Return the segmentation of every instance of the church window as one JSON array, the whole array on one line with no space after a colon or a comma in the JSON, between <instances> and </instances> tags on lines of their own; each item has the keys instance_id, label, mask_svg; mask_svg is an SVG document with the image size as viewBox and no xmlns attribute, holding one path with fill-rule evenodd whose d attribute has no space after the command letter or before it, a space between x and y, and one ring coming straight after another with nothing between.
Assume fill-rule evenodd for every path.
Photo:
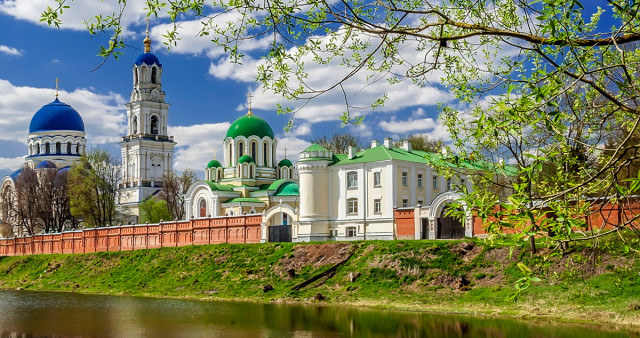
<instances>
[{"instance_id":1,"label":"church window","mask_svg":"<svg viewBox=\"0 0 640 338\"><path fill-rule=\"evenodd\" d=\"M253 170L254 170L253 166L249 166L249 178L253 178L253 174L254 174Z\"/></svg>"},{"instance_id":2,"label":"church window","mask_svg":"<svg viewBox=\"0 0 640 338\"><path fill-rule=\"evenodd\" d=\"M352 198L347 200L347 213L350 214L357 214L358 212L358 200L354 198Z\"/></svg>"},{"instance_id":3,"label":"church window","mask_svg":"<svg viewBox=\"0 0 640 338\"><path fill-rule=\"evenodd\" d=\"M56 154L61 154L61 144L62 143L58 142L56 144Z\"/></svg>"},{"instance_id":4,"label":"church window","mask_svg":"<svg viewBox=\"0 0 640 338\"><path fill-rule=\"evenodd\" d=\"M199 204L199 217L206 217L206 202L204 198L201 198Z\"/></svg>"},{"instance_id":5,"label":"church window","mask_svg":"<svg viewBox=\"0 0 640 338\"><path fill-rule=\"evenodd\" d=\"M230 168L233 164L232 157L232 153L233 147L232 143L229 143L229 147L228 152L229 163L228 165Z\"/></svg>"},{"instance_id":6,"label":"church window","mask_svg":"<svg viewBox=\"0 0 640 338\"><path fill-rule=\"evenodd\" d=\"M251 145L251 156L253 159L256 164L257 162L257 144L256 142L252 142Z\"/></svg>"},{"instance_id":7,"label":"church window","mask_svg":"<svg viewBox=\"0 0 640 338\"><path fill-rule=\"evenodd\" d=\"M347 188L356 188L358 184L358 180L357 173L356 171L352 171L347 173Z\"/></svg>"},{"instance_id":8,"label":"church window","mask_svg":"<svg viewBox=\"0 0 640 338\"><path fill-rule=\"evenodd\" d=\"M33 145L30 145L29 148L29 155L33 155Z\"/></svg>"},{"instance_id":9,"label":"church window","mask_svg":"<svg viewBox=\"0 0 640 338\"><path fill-rule=\"evenodd\" d=\"M151 80L152 84L156 84L156 76L157 74L156 67L153 67L152 69Z\"/></svg>"},{"instance_id":10,"label":"church window","mask_svg":"<svg viewBox=\"0 0 640 338\"><path fill-rule=\"evenodd\" d=\"M137 124L137 116L134 116L132 120L132 134L137 134L137 128L138 130L137 126L138 122Z\"/></svg>"},{"instance_id":11,"label":"church window","mask_svg":"<svg viewBox=\"0 0 640 338\"><path fill-rule=\"evenodd\" d=\"M152 115L154 116L151 116L151 134L158 134L158 118L156 115Z\"/></svg>"},{"instance_id":12,"label":"church window","mask_svg":"<svg viewBox=\"0 0 640 338\"><path fill-rule=\"evenodd\" d=\"M263 165L266 166L268 165L267 159L268 151L268 145L265 141L263 144Z\"/></svg>"},{"instance_id":13,"label":"church window","mask_svg":"<svg viewBox=\"0 0 640 338\"><path fill-rule=\"evenodd\" d=\"M138 83L138 70L137 66L133 68L135 69L133 71L134 79L134 85L137 85Z\"/></svg>"},{"instance_id":14,"label":"church window","mask_svg":"<svg viewBox=\"0 0 640 338\"><path fill-rule=\"evenodd\" d=\"M36 144L36 148L35 152L36 154L40 154L40 144Z\"/></svg>"},{"instance_id":15,"label":"church window","mask_svg":"<svg viewBox=\"0 0 640 338\"><path fill-rule=\"evenodd\" d=\"M50 143L46 143L45 146L45 154L49 154L50 152Z\"/></svg>"},{"instance_id":16,"label":"church window","mask_svg":"<svg viewBox=\"0 0 640 338\"><path fill-rule=\"evenodd\" d=\"M374 199L374 213L381 213L381 199Z\"/></svg>"},{"instance_id":17,"label":"church window","mask_svg":"<svg viewBox=\"0 0 640 338\"><path fill-rule=\"evenodd\" d=\"M216 169L216 181L220 181L221 179L221 174L222 170L218 169L217 171Z\"/></svg>"},{"instance_id":18,"label":"church window","mask_svg":"<svg viewBox=\"0 0 640 338\"><path fill-rule=\"evenodd\" d=\"M71 154L72 152L71 153L72 147L71 142L67 142L67 148L66 150L67 154Z\"/></svg>"},{"instance_id":19,"label":"church window","mask_svg":"<svg viewBox=\"0 0 640 338\"><path fill-rule=\"evenodd\" d=\"M288 215L286 213L282 213L282 225L286 226L287 224L288 226L289 222Z\"/></svg>"},{"instance_id":20,"label":"church window","mask_svg":"<svg viewBox=\"0 0 640 338\"><path fill-rule=\"evenodd\" d=\"M243 142L238 142L238 158L239 158L244 155L244 146Z\"/></svg>"},{"instance_id":21,"label":"church window","mask_svg":"<svg viewBox=\"0 0 640 338\"><path fill-rule=\"evenodd\" d=\"M293 179L293 168L289 168L289 178L292 179Z\"/></svg>"},{"instance_id":22,"label":"church window","mask_svg":"<svg viewBox=\"0 0 640 338\"><path fill-rule=\"evenodd\" d=\"M438 177L435 175L433 175L433 183L432 185L434 189L437 189L438 187Z\"/></svg>"}]
</instances>

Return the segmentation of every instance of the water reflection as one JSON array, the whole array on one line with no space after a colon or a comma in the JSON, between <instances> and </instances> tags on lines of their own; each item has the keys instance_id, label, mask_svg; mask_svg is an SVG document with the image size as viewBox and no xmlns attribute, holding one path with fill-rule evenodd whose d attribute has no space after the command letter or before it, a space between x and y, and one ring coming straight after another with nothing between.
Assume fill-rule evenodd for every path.
<instances>
[{"instance_id":1,"label":"water reflection","mask_svg":"<svg viewBox=\"0 0 640 338\"><path fill-rule=\"evenodd\" d=\"M261 304L173 300L132 297L101 296L76 294L15 291L0 291L0 337L351 337L578 337L582 338L599 337L640 337L636 332L622 330L616 331L606 331L599 327L487 318L350 308L276 304Z\"/></svg>"}]
</instances>

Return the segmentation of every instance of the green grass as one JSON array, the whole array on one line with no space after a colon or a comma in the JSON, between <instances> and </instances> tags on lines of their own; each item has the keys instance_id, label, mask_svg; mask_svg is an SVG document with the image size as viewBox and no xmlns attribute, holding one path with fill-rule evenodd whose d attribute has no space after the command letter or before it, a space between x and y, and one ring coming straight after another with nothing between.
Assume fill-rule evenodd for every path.
<instances>
[{"instance_id":1,"label":"green grass","mask_svg":"<svg viewBox=\"0 0 640 338\"><path fill-rule=\"evenodd\" d=\"M640 325L640 265L633 252L607 242L602 247L608 258L591 259L585 255L585 246L577 246L564 256L556 255L534 275L543 279L521 293L517 303L506 300L514 291L513 282L524 276L517 263L534 266L543 262L544 254L532 258L527 252L516 251L509 259L508 250L499 246L484 246L475 250L473 255L465 258L454 250L461 241L369 241L352 243L352 258L331 276L298 291L291 291L292 287L328 269L331 265L310 261L296 268L294 277L287 275L287 260L295 259L294 250L309 250L321 243L301 244L284 243L252 244L226 244L154 249L125 252L109 252L69 255L42 255L0 258L0 288L81 292L88 293L122 294L203 299L245 300L262 302L279 301L291 302L310 301L319 293L330 303L349 304L444 312L482 313L524 317L536 316L578 321L595 321ZM599 268L603 273L586 276L586 268ZM461 288L454 285L462 280L468 284ZM265 285L271 285L273 290L263 292ZM358 275L353 283L348 277Z\"/></svg>"}]
</instances>

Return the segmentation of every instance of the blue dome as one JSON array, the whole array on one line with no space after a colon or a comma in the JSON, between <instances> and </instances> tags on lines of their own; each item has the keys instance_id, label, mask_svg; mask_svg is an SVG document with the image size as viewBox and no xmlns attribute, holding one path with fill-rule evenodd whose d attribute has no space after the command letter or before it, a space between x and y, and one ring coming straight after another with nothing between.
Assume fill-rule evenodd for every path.
<instances>
[{"instance_id":1,"label":"blue dome","mask_svg":"<svg viewBox=\"0 0 640 338\"><path fill-rule=\"evenodd\" d=\"M136 58L135 64L139 66L140 65L145 64L150 66L154 64L154 63L158 65L160 67L162 67L162 65L157 57L152 53L143 53Z\"/></svg>"},{"instance_id":2,"label":"blue dome","mask_svg":"<svg viewBox=\"0 0 640 338\"><path fill-rule=\"evenodd\" d=\"M21 168L13 172L9 175L13 181L16 181L20 174L23 170L23 168Z\"/></svg>"},{"instance_id":3,"label":"blue dome","mask_svg":"<svg viewBox=\"0 0 640 338\"><path fill-rule=\"evenodd\" d=\"M36 168L39 169L48 169L57 168L55 164L52 162L48 160L46 160L39 163Z\"/></svg>"},{"instance_id":4,"label":"blue dome","mask_svg":"<svg viewBox=\"0 0 640 338\"><path fill-rule=\"evenodd\" d=\"M56 98L54 101L44 106L36 112L31 121L29 128L29 133L43 131L60 130L85 131L83 120L77 111L67 104L61 102Z\"/></svg>"}]
</instances>

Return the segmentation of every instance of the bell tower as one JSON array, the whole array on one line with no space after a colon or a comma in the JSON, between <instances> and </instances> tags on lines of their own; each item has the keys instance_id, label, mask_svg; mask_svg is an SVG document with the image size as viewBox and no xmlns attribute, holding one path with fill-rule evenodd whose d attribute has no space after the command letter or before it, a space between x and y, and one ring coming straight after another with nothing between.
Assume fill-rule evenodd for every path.
<instances>
[{"instance_id":1,"label":"bell tower","mask_svg":"<svg viewBox=\"0 0 640 338\"><path fill-rule=\"evenodd\" d=\"M132 68L133 86L130 97L130 102L126 104L127 112L127 135L122 137L121 146L123 177L121 186L120 203L131 216L139 216L138 204L147 197L161 189L163 185L163 178L173 170L172 165L175 143L172 136L168 136L168 112L169 104L165 102L165 93L162 89L162 79L163 67L158 58L151 51L151 41L147 22L146 38L144 40L144 53L138 56Z\"/></svg>"}]
</instances>

